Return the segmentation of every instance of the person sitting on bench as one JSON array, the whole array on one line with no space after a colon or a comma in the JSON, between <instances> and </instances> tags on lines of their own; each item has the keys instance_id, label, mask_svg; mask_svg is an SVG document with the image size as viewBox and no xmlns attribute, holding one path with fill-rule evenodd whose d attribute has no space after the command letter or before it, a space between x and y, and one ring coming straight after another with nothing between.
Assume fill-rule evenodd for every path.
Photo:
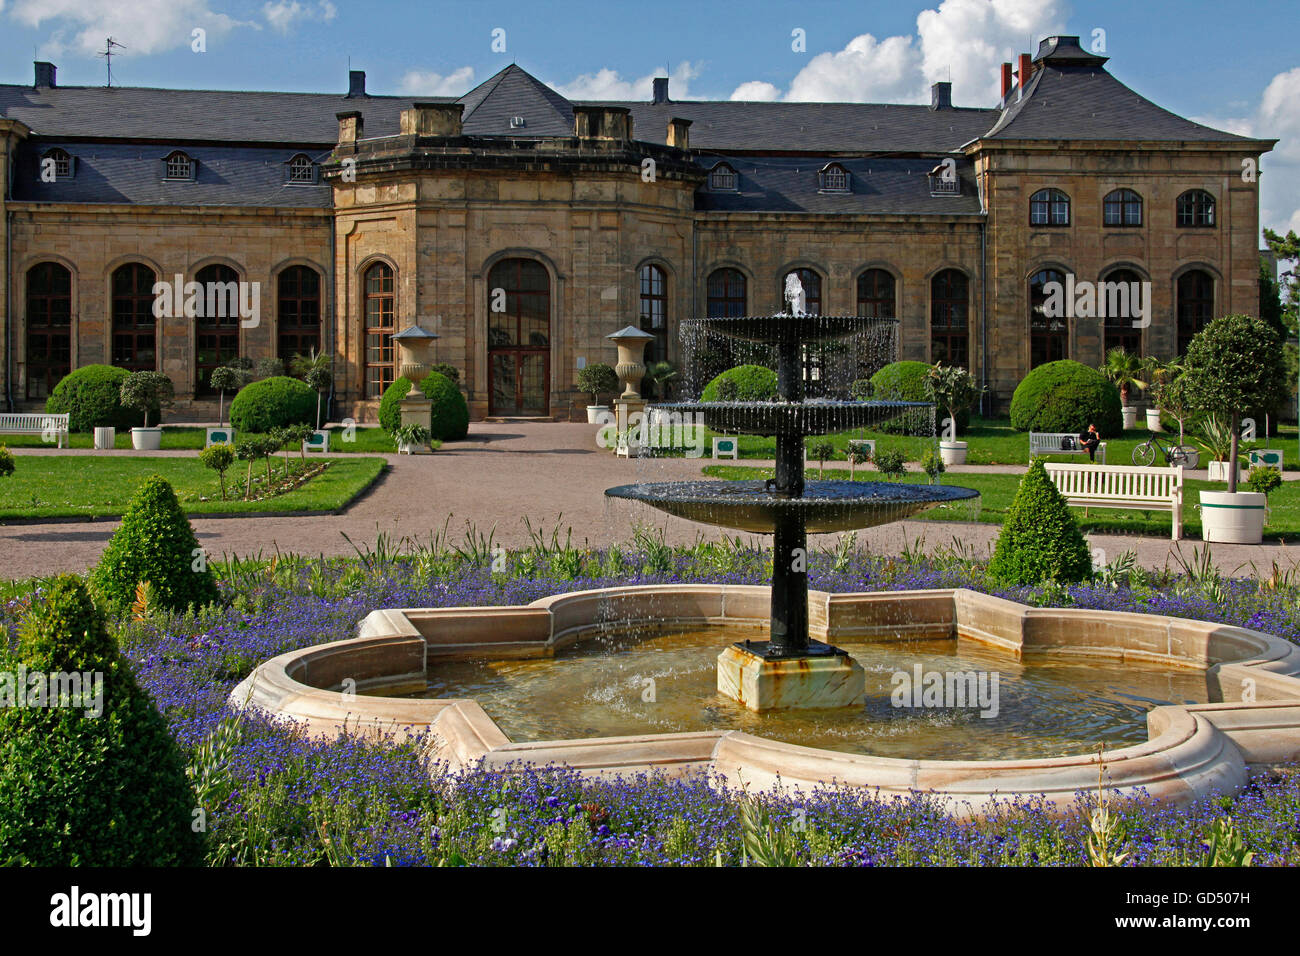
<instances>
[{"instance_id":1,"label":"person sitting on bench","mask_svg":"<svg viewBox=\"0 0 1300 956\"><path fill-rule=\"evenodd\" d=\"M1100 443L1100 437L1096 424L1090 424L1087 429L1080 433L1078 438L1080 445L1086 449L1089 455L1090 462L1095 462L1095 453Z\"/></svg>"}]
</instances>

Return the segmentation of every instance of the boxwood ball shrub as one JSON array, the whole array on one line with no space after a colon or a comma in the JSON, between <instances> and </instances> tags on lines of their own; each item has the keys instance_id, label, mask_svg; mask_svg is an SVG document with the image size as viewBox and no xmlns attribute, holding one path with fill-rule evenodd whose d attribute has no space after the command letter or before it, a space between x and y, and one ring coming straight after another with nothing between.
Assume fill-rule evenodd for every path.
<instances>
[{"instance_id":1,"label":"boxwood ball shrub","mask_svg":"<svg viewBox=\"0 0 1300 956\"><path fill-rule=\"evenodd\" d=\"M135 596L137 585L148 581L158 606L183 613L190 605L201 606L219 601L220 597L213 573L200 558L195 534L170 485L161 476L153 475L144 482L124 514L121 524L110 540L91 576L91 580L109 604L117 608L128 607Z\"/></svg>"},{"instance_id":2,"label":"boxwood ball shrub","mask_svg":"<svg viewBox=\"0 0 1300 956\"><path fill-rule=\"evenodd\" d=\"M111 427L122 429L143 426L144 412L123 405L121 401L121 386L131 373L126 369L105 365L88 365L74 370L60 380L48 398L45 411L52 414L69 414L69 431L74 432L90 432L96 427Z\"/></svg>"},{"instance_id":3,"label":"boxwood ball shrub","mask_svg":"<svg viewBox=\"0 0 1300 956\"><path fill-rule=\"evenodd\" d=\"M0 445L0 478L9 476L13 474L15 470L15 459L11 451L5 445Z\"/></svg>"},{"instance_id":4,"label":"boxwood ball shrub","mask_svg":"<svg viewBox=\"0 0 1300 956\"><path fill-rule=\"evenodd\" d=\"M74 575L58 577L20 622L16 652L0 646L0 667L12 673L20 663L31 674L100 674L82 685L81 697L60 699L64 706L0 706L0 863L45 866L195 866L204 864L204 837L191 828L196 800L187 779L184 762L167 724L124 660L82 582Z\"/></svg>"},{"instance_id":5,"label":"boxwood ball shrub","mask_svg":"<svg viewBox=\"0 0 1300 956\"><path fill-rule=\"evenodd\" d=\"M242 432L265 433L276 427L313 422L316 408L317 393L303 381L290 377L281 375L250 383L242 388L231 402L229 416L232 428Z\"/></svg>"},{"instance_id":6,"label":"boxwood ball shrub","mask_svg":"<svg viewBox=\"0 0 1300 956\"><path fill-rule=\"evenodd\" d=\"M438 372L432 372L421 382L421 390L432 402L430 428L432 438L441 441L452 441L464 439L468 435L469 415L467 404L459 389L450 379ZM411 380L400 376L385 391L381 400L378 414L380 425L391 435L401 424L401 402L411 389Z\"/></svg>"},{"instance_id":7,"label":"boxwood ball shrub","mask_svg":"<svg viewBox=\"0 0 1300 956\"><path fill-rule=\"evenodd\" d=\"M1046 471L1042 459L1035 459L1022 479L996 543L994 554L988 566L988 576L994 581L1010 585L1032 585L1048 580L1064 583L1080 582L1091 578L1091 555L1086 542L1065 500Z\"/></svg>"},{"instance_id":8,"label":"boxwood ball shrub","mask_svg":"<svg viewBox=\"0 0 1300 956\"><path fill-rule=\"evenodd\" d=\"M735 367L727 370L714 377L704 388L700 400L705 402L726 401L774 401L777 395L777 376L775 371L764 366L750 364ZM724 388L721 384L725 381L733 383L732 387Z\"/></svg>"},{"instance_id":9,"label":"boxwood ball shrub","mask_svg":"<svg viewBox=\"0 0 1300 956\"><path fill-rule=\"evenodd\" d=\"M927 383L932 366L924 362L907 360L890 363L871 376L866 389L857 383L852 390L854 397L860 400L930 402L931 398ZM886 433L901 433L907 430L907 424L902 420L885 421L877 429ZM963 430L969 425L969 408L959 411L957 425L959 430Z\"/></svg>"},{"instance_id":10,"label":"boxwood ball shrub","mask_svg":"<svg viewBox=\"0 0 1300 956\"><path fill-rule=\"evenodd\" d=\"M1041 365L1031 371L1014 390L1010 411L1012 428L1024 432L1079 432L1090 424L1096 424L1103 438L1119 437L1124 431L1119 390L1097 370L1072 360L1059 360Z\"/></svg>"}]
</instances>

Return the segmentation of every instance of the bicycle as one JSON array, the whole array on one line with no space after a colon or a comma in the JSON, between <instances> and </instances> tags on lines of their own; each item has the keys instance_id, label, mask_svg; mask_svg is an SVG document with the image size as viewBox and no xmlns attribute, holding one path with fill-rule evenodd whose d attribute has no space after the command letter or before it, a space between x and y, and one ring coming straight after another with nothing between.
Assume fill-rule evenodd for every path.
<instances>
[{"instance_id":1,"label":"bicycle","mask_svg":"<svg viewBox=\"0 0 1300 956\"><path fill-rule=\"evenodd\" d=\"M1193 470L1199 465L1199 452L1194 446L1167 444L1162 441L1156 433L1152 433L1148 439L1134 448L1132 455L1133 464L1139 466L1150 466L1155 462L1158 450L1163 456L1167 465L1179 465Z\"/></svg>"}]
</instances>

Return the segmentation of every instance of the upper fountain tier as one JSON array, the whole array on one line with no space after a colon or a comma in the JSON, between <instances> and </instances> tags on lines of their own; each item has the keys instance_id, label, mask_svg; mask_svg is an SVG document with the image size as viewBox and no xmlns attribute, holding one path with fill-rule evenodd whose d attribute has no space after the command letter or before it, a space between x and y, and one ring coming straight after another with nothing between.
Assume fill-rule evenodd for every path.
<instances>
[{"instance_id":1,"label":"upper fountain tier","mask_svg":"<svg viewBox=\"0 0 1300 956\"><path fill-rule=\"evenodd\" d=\"M897 319L861 316L827 316L803 313L763 316L710 317L684 320L682 324L683 331L698 328L730 339L770 345L810 344L829 342L842 339L878 328L897 327Z\"/></svg>"},{"instance_id":2,"label":"upper fountain tier","mask_svg":"<svg viewBox=\"0 0 1300 956\"><path fill-rule=\"evenodd\" d=\"M796 402L770 401L736 402L688 402L655 404L656 408L671 412L701 415L705 425L716 430L753 435L809 435L828 434L854 428L870 428L913 411L928 411L933 407L928 403L896 401L843 401L810 399Z\"/></svg>"}]
</instances>

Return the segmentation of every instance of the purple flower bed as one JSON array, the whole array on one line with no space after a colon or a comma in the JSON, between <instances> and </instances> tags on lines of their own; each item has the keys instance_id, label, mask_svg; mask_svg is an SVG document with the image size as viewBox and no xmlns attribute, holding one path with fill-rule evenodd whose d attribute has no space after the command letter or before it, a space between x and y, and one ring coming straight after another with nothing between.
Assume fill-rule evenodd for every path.
<instances>
[{"instance_id":1,"label":"purple flower bed","mask_svg":"<svg viewBox=\"0 0 1300 956\"><path fill-rule=\"evenodd\" d=\"M591 784L564 770L472 773L456 778L426 766L416 743L380 746L349 738L317 743L264 719L232 719L225 702L230 690L258 663L287 650L353 636L361 619L375 607L517 605L557 592L618 585L688 581L760 584L768 578L764 555L736 547L708 545L690 549L651 549L634 554L539 548L513 555L507 573L495 574L446 552L319 562L289 558L272 568L244 565L219 569L229 606L184 616L153 615L115 622L117 638L187 754L209 741L197 759L200 799L208 810L212 863L414 865L447 863L473 865L733 865L756 851L746 840L746 821L763 814L769 837L791 861L836 865L1084 865L1091 793L1080 797L1078 814L1058 821L1032 800L1008 805L998 819L984 824L960 824L943 816L920 794L909 800L876 800L869 792L829 789L757 802L711 788L703 781L671 781L658 777ZM969 587L1028 603L1167 614L1244 625L1300 642L1300 604L1293 586L1272 587L1251 579L1193 580L1183 575L1134 572L1119 583L996 590L985 585L981 565L948 552L929 557L884 558L821 554L812 561L812 587L834 591ZM1198 864L1211 823L1229 814L1260 864L1300 864L1300 774L1258 778L1247 791L1176 809L1152 800L1115 803L1112 842L1135 865ZM39 600L39 581L0 608L0 625L12 634L26 600Z\"/></svg>"}]
</instances>

